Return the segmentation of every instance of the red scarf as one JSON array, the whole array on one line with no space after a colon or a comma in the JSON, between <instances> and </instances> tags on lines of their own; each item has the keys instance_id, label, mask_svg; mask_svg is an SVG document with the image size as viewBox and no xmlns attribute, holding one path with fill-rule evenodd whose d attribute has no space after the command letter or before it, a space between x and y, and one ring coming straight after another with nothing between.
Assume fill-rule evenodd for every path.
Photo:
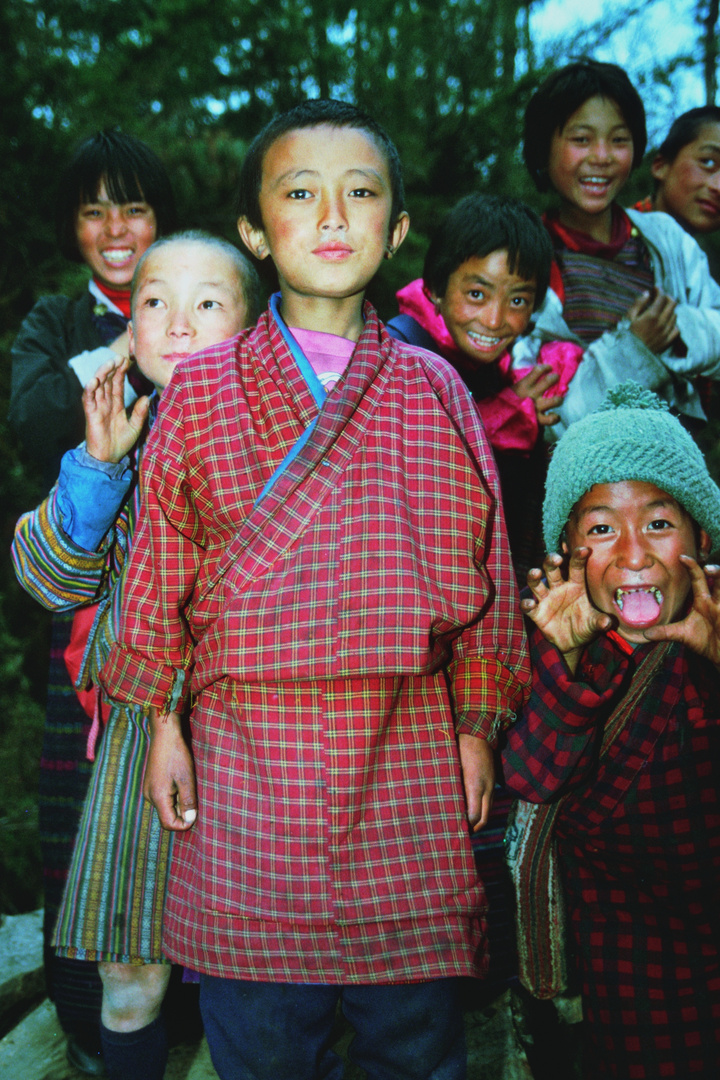
<instances>
[{"instance_id":1,"label":"red scarf","mask_svg":"<svg viewBox=\"0 0 720 1080\"><path fill-rule=\"evenodd\" d=\"M95 277L93 277L93 282L103 295L118 308L126 319L130 319L131 312L130 307L130 299L131 291L129 287L123 288L114 288L106 284L101 282Z\"/></svg>"},{"instance_id":2,"label":"red scarf","mask_svg":"<svg viewBox=\"0 0 720 1080\"><path fill-rule=\"evenodd\" d=\"M542 216L542 220L552 239L557 239L568 250L610 260L614 259L630 237L633 226L631 220L622 208L612 203L611 237L609 242L598 241L581 231L569 227L560 223L557 210L547 212ZM564 288L560 271L554 259L551 267L550 286L564 303Z\"/></svg>"}]
</instances>

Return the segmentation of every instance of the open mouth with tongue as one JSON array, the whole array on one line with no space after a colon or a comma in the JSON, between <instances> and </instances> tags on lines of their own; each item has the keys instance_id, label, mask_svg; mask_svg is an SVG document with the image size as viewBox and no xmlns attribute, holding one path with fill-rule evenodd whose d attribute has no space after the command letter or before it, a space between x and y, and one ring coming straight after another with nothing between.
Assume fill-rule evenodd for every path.
<instances>
[{"instance_id":1,"label":"open mouth with tongue","mask_svg":"<svg viewBox=\"0 0 720 1080\"><path fill-rule=\"evenodd\" d=\"M663 596L662 592L657 587L648 587L646 588L629 589L617 588L614 597L614 601L622 616L622 621L625 625L635 627L652 625L659 618L662 610Z\"/></svg>"}]
</instances>

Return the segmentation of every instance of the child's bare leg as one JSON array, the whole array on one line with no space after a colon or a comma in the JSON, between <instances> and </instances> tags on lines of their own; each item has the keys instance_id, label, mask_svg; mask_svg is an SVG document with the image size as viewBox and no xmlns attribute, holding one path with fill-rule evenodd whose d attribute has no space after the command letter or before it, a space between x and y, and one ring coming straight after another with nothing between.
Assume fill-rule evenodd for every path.
<instances>
[{"instance_id":1,"label":"child's bare leg","mask_svg":"<svg viewBox=\"0 0 720 1080\"><path fill-rule=\"evenodd\" d=\"M116 963L100 963L99 972L103 983L102 1022L110 1031L127 1032L139 1030L158 1018L172 969L169 964L149 964L139 965Z\"/></svg>"}]
</instances>

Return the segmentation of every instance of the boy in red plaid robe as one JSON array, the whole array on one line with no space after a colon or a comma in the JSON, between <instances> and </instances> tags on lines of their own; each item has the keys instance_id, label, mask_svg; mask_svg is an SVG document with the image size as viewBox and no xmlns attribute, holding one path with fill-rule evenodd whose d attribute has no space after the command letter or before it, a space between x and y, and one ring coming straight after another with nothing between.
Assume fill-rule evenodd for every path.
<instances>
[{"instance_id":1,"label":"boy in red plaid robe","mask_svg":"<svg viewBox=\"0 0 720 1080\"><path fill-rule=\"evenodd\" d=\"M584 1075L623 1080L720 1076L720 566L705 565L710 551L720 546L720 495L696 446L659 398L631 382L611 391L603 407L568 429L551 460L544 509L545 540L551 555L527 576L531 594L521 605L532 622L533 691L521 721L511 729L503 758L506 783L524 801L547 804L531 814L521 805L516 829L508 834L511 865L529 875L517 898L521 978L541 997L562 992L557 910L547 906L552 873L544 874L548 824L555 843L570 932L577 960L590 1045Z\"/></svg>"},{"instance_id":2,"label":"boy in red plaid robe","mask_svg":"<svg viewBox=\"0 0 720 1080\"><path fill-rule=\"evenodd\" d=\"M144 512L136 537L120 637L103 673L110 694L150 707L153 735L144 786L166 827L177 830L163 941L170 957L201 973L201 1004L213 1060L220 1077L339 1078L343 1064L328 1048L338 1000L357 1031L350 1054L371 1076L458 1080L466 1074L456 977L484 973L485 897L476 875L469 832L487 822L494 781L493 746L524 700L529 671L491 453L468 392L446 363L436 356L392 341L363 297L370 278L403 240L408 227L397 151L371 119L343 102L311 101L278 118L257 137L242 168L239 229L246 245L258 259L272 257L282 289L254 330L206 352L176 372L148 447ZM192 759L181 732L181 715L192 691Z\"/></svg>"}]
</instances>

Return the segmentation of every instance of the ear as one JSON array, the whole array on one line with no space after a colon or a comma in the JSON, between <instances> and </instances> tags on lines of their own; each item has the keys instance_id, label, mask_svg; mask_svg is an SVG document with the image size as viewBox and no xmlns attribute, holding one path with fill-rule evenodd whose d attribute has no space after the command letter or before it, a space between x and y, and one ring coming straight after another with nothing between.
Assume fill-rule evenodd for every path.
<instances>
[{"instance_id":1,"label":"ear","mask_svg":"<svg viewBox=\"0 0 720 1080\"><path fill-rule=\"evenodd\" d=\"M699 543L698 560L701 564L706 562L711 552L711 541L707 532L701 528L699 536Z\"/></svg>"},{"instance_id":2,"label":"ear","mask_svg":"<svg viewBox=\"0 0 720 1080\"><path fill-rule=\"evenodd\" d=\"M133 356L135 348L133 328L132 321L128 321L127 328L129 340L129 351L131 356Z\"/></svg>"},{"instance_id":3,"label":"ear","mask_svg":"<svg viewBox=\"0 0 720 1080\"><path fill-rule=\"evenodd\" d=\"M410 223L410 219L407 212L403 211L398 218L391 230L386 247L385 258L391 259L403 242L407 234Z\"/></svg>"},{"instance_id":4,"label":"ear","mask_svg":"<svg viewBox=\"0 0 720 1080\"><path fill-rule=\"evenodd\" d=\"M256 228L250 224L245 216L238 218L237 227L242 241L249 251L259 260L267 258L270 254L269 248L264 230Z\"/></svg>"},{"instance_id":5,"label":"ear","mask_svg":"<svg viewBox=\"0 0 720 1080\"><path fill-rule=\"evenodd\" d=\"M661 183L665 181L671 164L661 155L657 153L651 165L651 173L654 179Z\"/></svg>"}]
</instances>

